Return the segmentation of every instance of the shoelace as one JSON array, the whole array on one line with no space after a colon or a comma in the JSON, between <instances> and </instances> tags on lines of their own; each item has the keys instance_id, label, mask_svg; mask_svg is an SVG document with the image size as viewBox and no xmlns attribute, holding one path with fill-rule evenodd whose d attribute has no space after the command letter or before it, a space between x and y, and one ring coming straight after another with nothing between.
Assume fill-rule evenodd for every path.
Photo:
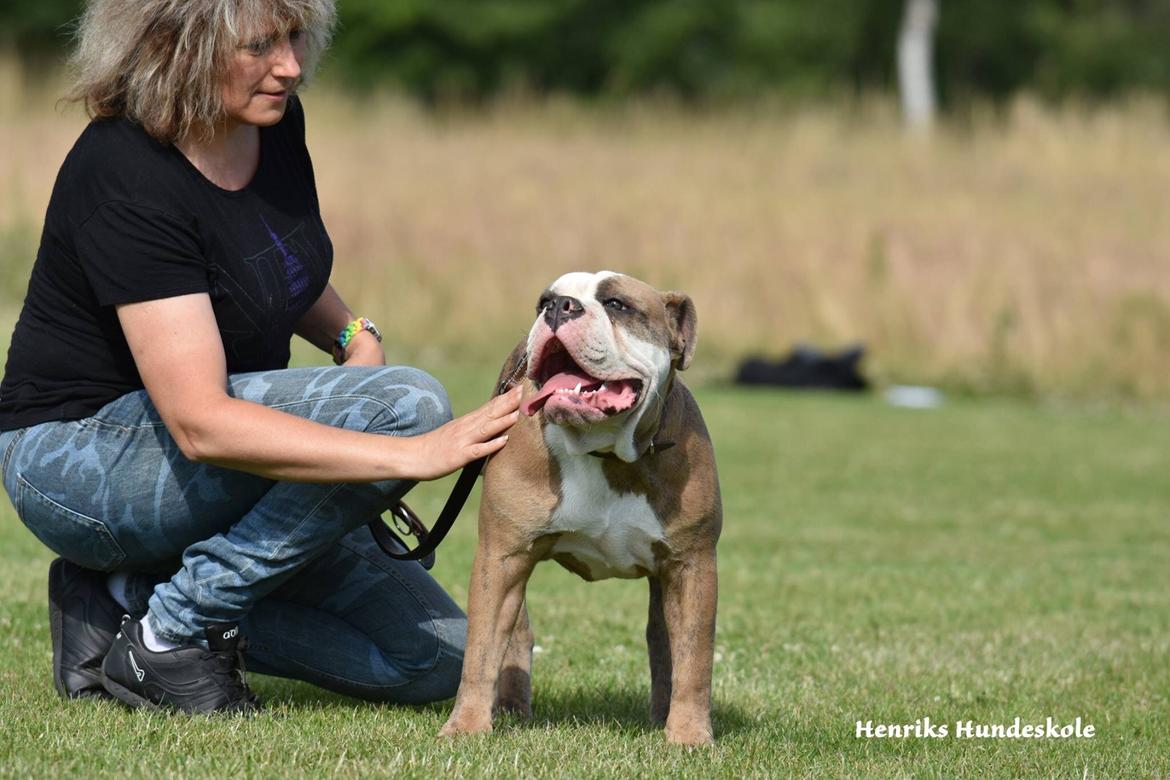
<instances>
[{"instance_id":1,"label":"shoelace","mask_svg":"<svg viewBox=\"0 0 1170 780\"><path fill-rule=\"evenodd\" d=\"M251 691L246 681L246 669L244 655L247 648L247 639L242 637L234 652L226 651L205 651L204 658L212 660L216 663L216 673L224 678L223 686L229 698L229 708L238 708L241 704L258 705L259 700L255 693Z\"/></svg>"}]
</instances>

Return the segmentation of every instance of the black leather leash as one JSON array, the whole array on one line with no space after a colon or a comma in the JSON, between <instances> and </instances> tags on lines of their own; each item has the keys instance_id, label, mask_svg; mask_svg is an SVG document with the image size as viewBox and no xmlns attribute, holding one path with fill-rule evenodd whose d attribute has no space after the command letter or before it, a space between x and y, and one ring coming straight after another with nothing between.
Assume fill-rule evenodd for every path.
<instances>
[{"instance_id":1,"label":"black leather leash","mask_svg":"<svg viewBox=\"0 0 1170 780\"><path fill-rule=\"evenodd\" d=\"M437 520L429 531L405 502L399 500L388 510L399 532L416 538L418 544L410 550L398 535L385 524L380 517L369 522L368 527L375 541L386 555L396 560L418 560L428 570L434 566L436 549L453 526L486 462L486 457L467 463L463 469ZM515 367L510 375L499 384L496 394L501 395L515 385L526 364L522 362Z\"/></svg>"},{"instance_id":2,"label":"black leather leash","mask_svg":"<svg viewBox=\"0 0 1170 780\"><path fill-rule=\"evenodd\" d=\"M413 549L408 549L400 537L396 534L378 517L367 524L375 541L387 556L397 560L419 560L428 571L434 564L434 552L454 524L468 497L487 459L482 457L464 467L437 520L429 531L414 512L401 499L388 510L396 523L397 530L405 535L415 536L418 543Z\"/></svg>"}]
</instances>

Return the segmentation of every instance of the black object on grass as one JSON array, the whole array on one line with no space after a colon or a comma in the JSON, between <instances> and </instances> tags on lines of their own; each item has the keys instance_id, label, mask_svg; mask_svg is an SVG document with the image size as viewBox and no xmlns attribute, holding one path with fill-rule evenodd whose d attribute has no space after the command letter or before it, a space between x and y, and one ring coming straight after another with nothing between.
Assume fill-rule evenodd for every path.
<instances>
[{"instance_id":1,"label":"black object on grass","mask_svg":"<svg viewBox=\"0 0 1170 780\"><path fill-rule=\"evenodd\" d=\"M808 389L824 389L854 391L864 391L870 385L858 368L864 353L864 347L859 344L834 354L827 353L805 345L796 346L788 356L776 361L757 357L748 358L739 366L735 379L737 385L761 385Z\"/></svg>"}]
</instances>

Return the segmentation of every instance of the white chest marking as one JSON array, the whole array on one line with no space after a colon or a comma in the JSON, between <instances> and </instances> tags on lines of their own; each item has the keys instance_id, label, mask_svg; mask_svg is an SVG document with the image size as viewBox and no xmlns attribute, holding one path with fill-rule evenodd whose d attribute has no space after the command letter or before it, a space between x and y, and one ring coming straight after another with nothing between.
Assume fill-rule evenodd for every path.
<instances>
[{"instance_id":1,"label":"white chest marking","mask_svg":"<svg viewBox=\"0 0 1170 780\"><path fill-rule=\"evenodd\" d=\"M634 578L657 570L653 549L654 542L663 540L664 534L661 522L644 496L614 491L603 474L601 459L586 455L558 457L562 480L562 499L551 519L551 531L561 534L553 548L553 554L568 553L587 567L593 580L615 577Z\"/></svg>"}]
</instances>

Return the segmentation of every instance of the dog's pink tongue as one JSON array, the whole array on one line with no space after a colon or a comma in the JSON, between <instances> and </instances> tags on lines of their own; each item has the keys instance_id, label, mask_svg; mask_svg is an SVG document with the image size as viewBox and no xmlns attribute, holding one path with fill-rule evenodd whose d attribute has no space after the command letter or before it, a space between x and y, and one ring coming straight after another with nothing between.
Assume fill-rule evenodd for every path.
<instances>
[{"instance_id":1,"label":"dog's pink tongue","mask_svg":"<svg viewBox=\"0 0 1170 780\"><path fill-rule=\"evenodd\" d=\"M544 406L550 396L561 389L570 389L575 387L579 384L586 386L596 384L599 380L583 372L570 370L553 375L543 385L538 393L525 401L521 406L521 411L527 416L532 416Z\"/></svg>"}]
</instances>

